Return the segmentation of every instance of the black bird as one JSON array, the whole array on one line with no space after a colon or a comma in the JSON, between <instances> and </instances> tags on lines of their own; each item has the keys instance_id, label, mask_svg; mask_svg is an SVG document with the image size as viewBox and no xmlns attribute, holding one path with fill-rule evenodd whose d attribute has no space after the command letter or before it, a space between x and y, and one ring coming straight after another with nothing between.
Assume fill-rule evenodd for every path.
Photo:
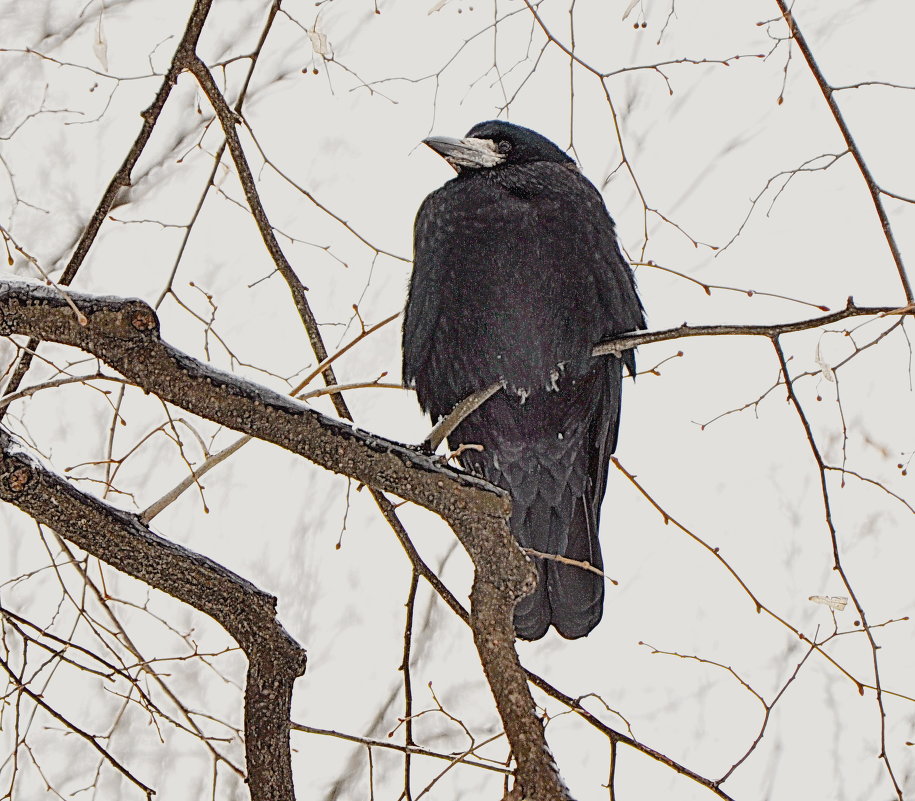
<instances>
[{"instance_id":1,"label":"black bird","mask_svg":"<svg viewBox=\"0 0 915 801\"><path fill-rule=\"evenodd\" d=\"M465 449L458 458L463 467L508 490L513 502L511 530L522 546L603 567L597 528L610 457L616 446L619 424L623 365L634 375L634 355L591 357L592 346L615 335L644 327L644 318L631 269L619 249L612 220L596 187L581 174L573 160L551 141L529 129L499 120L476 124L463 139L432 137L423 141L456 168L458 175L428 196L419 208L414 229L414 264L403 326L403 375L405 384L415 386L421 407L436 421L469 395L499 380L504 387L463 421L449 437L449 445L476 444L484 450ZM602 617L604 579L592 571L535 557L538 587L515 607L515 626L518 637L531 640L542 638L551 624L566 638L584 637Z\"/></svg>"}]
</instances>

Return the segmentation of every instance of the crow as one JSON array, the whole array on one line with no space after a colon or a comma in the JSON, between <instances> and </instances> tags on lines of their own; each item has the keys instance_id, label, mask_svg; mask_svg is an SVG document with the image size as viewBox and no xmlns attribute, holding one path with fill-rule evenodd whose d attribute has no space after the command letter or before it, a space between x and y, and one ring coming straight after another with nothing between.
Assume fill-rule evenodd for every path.
<instances>
[{"instance_id":1,"label":"crow","mask_svg":"<svg viewBox=\"0 0 915 801\"><path fill-rule=\"evenodd\" d=\"M461 449L458 458L463 468L507 490L512 498L511 531L522 547L603 568L597 528L610 457L617 445L624 366L634 376L634 355L591 357L593 345L612 336L646 327L631 268L620 252L613 222L596 187L582 175L574 161L549 139L529 129L502 121L485 121L473 127L463 139L431 137L423 141L457 170L457 176L429 195L419 208L414 227L414 260L403 324L403 380L415 388L421 408L435 420L449 413L457 402L497 381L503 388L462 421L448 438L449 447L483 446ZM517 604L514 620L517 637L539 640L552 624L564 638L582 638L598 624L603 612L603 576L556 560L533 557L538 577L536 590Z\"/></svg>"}]
</instances>

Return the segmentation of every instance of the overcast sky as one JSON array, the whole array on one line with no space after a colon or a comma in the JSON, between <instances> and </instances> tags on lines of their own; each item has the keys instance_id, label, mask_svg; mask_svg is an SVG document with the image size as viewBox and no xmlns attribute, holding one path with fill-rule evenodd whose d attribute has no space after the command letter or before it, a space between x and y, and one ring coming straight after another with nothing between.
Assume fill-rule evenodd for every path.
<instances>
[{"instance_id":1,"label":"overcast sky","mask_svg":"<svg viewBox=\"0 0 915 801\"><path fill-rule=\"evenodd\" d=\"M846 304L904 306L905 294L865 183L801 54L787 42L776 2L577 0L542 0L541 21L581 61L573 68L520 0L377 0L284 3L257 64L244 108L243 140L279 242L304 283L330 349L359 333L353 303L367 325L402 309L409 274L413 217L423 197L453 175L447 164L419 142L430 133L459 136L478 121L500 116L536 129L570 151L604 196L636 273L651 329L703 323L771 323L806 319ZM775 707L761 743L723 786L735 799L887 799L895 797L880 753L880 717L873 691L862 694L842 670L872 684L873 656L852 604L834 614L808 597L850 595L836 571L816 464L796 410L787 402L774 349L766 338L720 337L644 345L637 356L643 373L625 386L618 459L662 509L723 556L745 587L711 551L661 516L623 473L611 466L601 526L608 585L604 622L586 639L569 643L554 635L519 647L523 663L574 697L593 691L628 720L636 737L710 779L720 778L754 744L765 709L738 678L771 703L804 656L806 648L774 614L810 638L843 632L825 647L842 669L814 653ZM155 530L227 565L278 597L281 622L309 651L309 666L293 702L294 721L380 738L397 726L403 619L410 567L367 493L275 447L254 442L206 477L205 499L192 489L155 520ZM186 22L190 3L116 0L84 3L0 0L0 226L51 275L58 273L133 140ZM827 479L842 563L872 626L913 613L913 481L900 469L915 453L910 325L898 328L833 373L829 370L896 322L867 318L782 338L795 387L825 460L859 474ZM281 390L315 362L286 288L272 268L228 159L224 158L159 308L164 339L196 356ZM73 287L159 301L223 139L204 95L183 75L134 173L134 185L111 214ZM834 94L877 184L896 195L915 198L915 91L881 84L915 85L911 43L915 9L910 0L798 0L793 9L827 80L835 87L874 82ZM482 741L499 729L468 631L423 585L414 667L417 709L436 706L430 691ZM106 457L112 405L98 391L74 387L36 394L7 421L58 471ZM915 793L914 623L907 620L875 629L886 708L886 747L898 782ZM161 798L198 798L211 787L208 757L171 732L164 746L138 714L112 742L142 777L157 778ZM265 18L267 3L216 0L198 49L234 103ZM299 798L368 798L366 751L336 740L293 733ZM581 801L607 798L608 743L570 715L551 720L547 733L564 777ZM111 503L142 510L188 473L173 443L160 434L123 465ZM400 441L418 442L430 427L407 390L353 390L346 398L360 427ZM404 505L400 512L423 555L463 600L472 577L469 561L443 523L424 510ZM624 749L617 768L617 798L711 798L666 767ZM337 376L343 382L399 379L399 322L393 322L338 361ZM49 556L29 519L2 508L0 583L45 566ZM55 577L47 572L0 586L2 604L45 624L68 626ZM195 706L239 725L239 691L204 669L175 664L175 681ZM47 690L89 728L111 725L98 684L61 671ZM125 398L113 453L122 455L165 418L160 402L133 389ZM215 651L229 642L212 623L153 593L156 611ZM438 798L501 793L500 776L460 767L430 791ZM442 751L466 749L466 736L440 713L418 720L416 738ZM915 207L886 194L888 215L904 260L915 262ZM181 642L147 615L119 608L149 652L174 653ZM396 756L375 754L375 798L397 799L402 776ZM46 756L58 789L67 797L93 777ZM54 731L34 733L44 751L85 759L85 749ZM173 409L197 428L213 451L238 437ZM101 493L98 465L69 472L83 490ZM147 591L107 571L113 587L142 605ZM23 766L18 797L37 797L42 779ZM244 797L245 789L227 772L218 782L219 798ZM132 797L108 770L99 797ZM417 793L442 765L417 762ZM215 660L238 683L242 660L233 655ZM40 353L62 365L77 355L44 345ZM17 277L40 278L14 250ZM28 380L48 379L54 368L39 364ZM204 458L193 436L185 434L193 461ZM652 653L651 647L720 664ZM487 753L505 758L501 739Z\"/></svg>"}]
</instances>

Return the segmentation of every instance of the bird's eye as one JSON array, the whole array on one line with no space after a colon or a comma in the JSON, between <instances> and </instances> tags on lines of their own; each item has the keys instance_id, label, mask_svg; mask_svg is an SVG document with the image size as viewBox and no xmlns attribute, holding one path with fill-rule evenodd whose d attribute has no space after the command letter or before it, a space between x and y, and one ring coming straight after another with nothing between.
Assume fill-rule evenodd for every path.
<instances>
[{"instance_id":1,"label":"bird's eye","mask_svg":"<svg viewBox=\"0 0 915 801\"><path fill-rule=\"evenodd\" d=\"M497 151L501 154L507 154L512 148L512 143L507 140L502 140L497 143L496 147Z\"/></svg>"}]
</instances>

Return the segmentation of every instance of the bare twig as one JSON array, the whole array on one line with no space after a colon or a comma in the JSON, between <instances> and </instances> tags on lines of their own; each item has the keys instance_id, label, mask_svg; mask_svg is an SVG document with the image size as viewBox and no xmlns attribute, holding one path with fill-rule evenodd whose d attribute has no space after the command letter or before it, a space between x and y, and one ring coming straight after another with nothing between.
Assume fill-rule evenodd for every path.
<instances>
[{"instance_id":1,"label":"bare twig","mask_svg":"<svg viewBox=\"0 0 915 801\"><path fill-rule=\"evenodd\" d=\"M864 608L853 587L842 563L839 550L838 538L832 514L832 503L829 495L826 466L814 437L810 424L794 389L785 357L778 338L773 336L772 341L784 378L789 400L795 409L805 432L807 440L818 469L826 523L830 538L834 561L833 568L839 575L860 618L862 628L866 635L870 646L874 678L874 686L879 717L880 745L879 757L883 762L899 801L903 801L903 794L890 761L886 746L886 713L884 703L884 692L881 683L878 654L879 647L870 629Z\"/></svg>"},{"instance_id":2,"label":"bare twig","mask_svg":"<svg viewBox=\"0 0 915 801\"><path fill-rule=\"evenodd\" d=\"M423 447L432 452L447 438L462 421L502 388L502 382L495 382L489 386L472 394L457 404L452 410L435 425L423 443Z\"/></svg>"},{"instance_id":3,"label":"bare twig","mask_svg":"<svg viewBox=\"0 0 915 801\"><path fill-rule=\"evenodd\" d=\"M288 715L293 681L305 670L305 653L275 620L275 599L211 560L160 537L141 524L137 518L75 488L71 484L19 451L7 433L0 432L0 497L61 534L82 549L213 617L232 635L245 651L249 661L245 701L246 755L252 799L260 801L294 798L289 758Z\"/></svg>"},{"instance_id":4,"label":"bare twig","mask_svg":"<svg viewBox=\"0 0 915 801\"><path fill-rule=\"evenodd\" d=\"M605 579L615 586L620 583L609 576L603 571L588 562L569 558L561 555L542 552L526 547L522 549L527 555L560 563L576 567L593 573Z\"/></svg>"},{"instance_id":5,"label":"bare twig","mask_svg":"<svg viewBox=\"0 0 915 801\"><path fill-rule=\"evenodd\" d=\"M691 326L684 324L678 327L654 332L641 332L623 335L599 344L595 346L592 355L618 355L624 351L640 345L688 337L705 336L761 336L769 338L800 331L814 329L853 317L866 316L880 317L895 315L915 315L915 307L911 304L901 307L858 307L850 297L846 306L841 310L813 318L778 324L742 325L719 325Z\"/></svg>"},{"instance_id":6,"label":"bare twig","mask_svg":"<svg viewBox=\"0 0 915 801\"><path fill-rule=\"evenodd\" d=\"M403 674L404 716L404 787L403 794L406 801L412 801L410 747L415 745L413 738L413 701L411 659L414 614L419 580L419 573L414 569L411 579L407 601L405 605L406 611L403 642L403 654L400 668Z\"/></svg>"},{"instance_id":7,"label":"bare twig","mask_svg":"<svg viewBox=\"0 0 915 801\"><path fill-rule=\"evenodd\" d=\"M291 721L290 726L292 730L310 734L332 737L368 746L397 751L402 753L439 759L449 761L454 761L456 757L450 754L444 754L414 745L406 746L386 740L362 737L333 730L319 728ZM508 775L512 773L511 769L506 768L486 762L469 759L463 754L457 756L457 763Z\"/></svg>"},{"instance_id":8,"label":"bare twig","mask_svg":"<svg viewBox=\"0 0 915 801\"><path fill-rule=\"evenodd\" d=\"M791 37L798 46L813 76L816 81L845 142L855 161L866 184L895 265L908 303L915 303L915 297L904 264L901 252L895 237L888 214L884 206L880 188L873 176L868 165L845 120L834 94L835 90L826 80L805 37L799 27L789 4L786 0L775 0L789 29Z\"/></svg>"},{"instance_id":9,"label":"bare twig","mask_svg":"<svg viewBox=\"0 0 915 801\"><path fill-rule=\"evenodd\" d=\"M209 12L213 0L196 0L190 14L189 20L173 57L172 62L152 103L142 114L143 124L139 133L130 148L123 162L110 181L58 282L59 286L67 286L72 282L86 257L105 219L122 189L130 186L132 170L141 156L180 73L184 71L194 56L195 49ZM28 346L5 388L5 395L17 390L32 361L30 353L38 346L38 340L30 339ZM0 408L0 420L5 413L5 409Z\"/></svg>"}]
</instances>

